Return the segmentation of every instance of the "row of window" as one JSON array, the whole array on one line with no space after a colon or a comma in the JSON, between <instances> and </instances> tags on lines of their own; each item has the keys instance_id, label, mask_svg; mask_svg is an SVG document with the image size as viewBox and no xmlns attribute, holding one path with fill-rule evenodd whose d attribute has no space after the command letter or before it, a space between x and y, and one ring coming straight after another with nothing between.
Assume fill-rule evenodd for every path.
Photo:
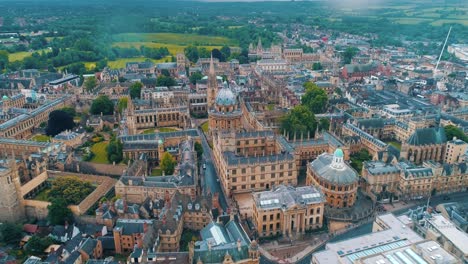
<instances>
[{"instance_id":1,"label":"row of window","mask_svg":"<svg viewBox=\"0 0 468 264\"><path fill-rule=\"evenodd\" d=\"M268 174L270 175L270 179L282 178L285 176L284 172L281 172L276 174L274 173ZM247 180L247 176L243 176L241 177L232 177L232 182L237 182L238 180L236 179L239 179L239 182L246 182ZM258 180L258 176L257 175L253 175L249 177L251 181L255 181ZM291 171L289 171L286 176L289 177L293 176L293 172ZM260 180L265 180L265 174L261 174L260 176ZM268 175L267 173L266 175ZM276 176L277 174L277 178Z\"/></svg>"},{"instance_id":2,"label":"row of window","mask_svg":"<svg viewBox=\"0 0 468 264\"><path fill-rule=\"evenodd\" d=\"M293 169L293 163L288 163L287 168L289 169ZM271 172L272 171L276 170L276 165L271 165L270 168ZM260 166L260 170L261 172L265 172L266 166ZM231 172L232 175L236 175L237 173L237 169L232 169ZM243 168L240 170L241 174L245 174L247 170L245 169L247 168ZM284 164L280 164L279 166L279 170L284 170ZM251 167L250 170L251 173L254 173L256 169L256 167Z\"/></svg>"}]
</instances>

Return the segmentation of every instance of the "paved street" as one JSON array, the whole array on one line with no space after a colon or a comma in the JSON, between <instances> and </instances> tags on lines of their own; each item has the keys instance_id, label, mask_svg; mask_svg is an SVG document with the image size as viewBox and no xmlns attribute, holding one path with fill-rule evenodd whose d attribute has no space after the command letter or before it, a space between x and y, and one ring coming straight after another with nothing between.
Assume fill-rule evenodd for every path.
<instances>
[{"instance_id":1,"label":"paved street","mask_svg":"<svg viewBox=\"0 0 468 264\"><path fill-rule=\"evenodd\" d=\"M219 182L217 181L218 177L213 163L212 152L211 148L209 146L205 136L203 132L199 128L198 131L202 139L203 155L203 159L202 164L205 163L206 165L206 169L201 168L201 180L204 194L209 189L211 193L219 192L219 203L225 213L228 207L226 199Z\"/></svg>"}]
</instances>

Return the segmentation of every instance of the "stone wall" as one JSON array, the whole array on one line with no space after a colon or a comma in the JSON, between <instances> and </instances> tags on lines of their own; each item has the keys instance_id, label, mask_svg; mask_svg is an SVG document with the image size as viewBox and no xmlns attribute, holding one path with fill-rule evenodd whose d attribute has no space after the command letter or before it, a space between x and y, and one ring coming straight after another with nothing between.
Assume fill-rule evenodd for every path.
<instances>
[{"instance_id":1,"label":"stone wall","mask_svg":"<svg viewBox=\"0 0 468 264\"><path fill-rule=\"evenodd\" d=\"M44 219L47 217L48 211L47 207L50 205L50 202L41 201L37 200L24 200L25 209L26 213L26 216L31 219Z\"/></svg>"}]
</instances>

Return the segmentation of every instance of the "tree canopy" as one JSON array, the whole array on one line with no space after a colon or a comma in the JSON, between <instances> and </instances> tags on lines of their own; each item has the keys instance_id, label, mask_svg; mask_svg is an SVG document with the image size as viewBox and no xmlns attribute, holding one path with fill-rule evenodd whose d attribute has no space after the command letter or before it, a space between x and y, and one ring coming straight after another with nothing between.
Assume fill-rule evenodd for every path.
<instances>
[{"instance_id":1,"label":"tree canopy","mask_svg":"<svg viewBox=\"0 0 468 264\"><path fill-rule=\"evenodd\" d=\"M177 84L175 80L171 77L163 75L160 75L157 79L157 86L167 86L165 87L175 86Z\"/></svg>"},{"instance_id":2,"label":"tree canopy","mask_svg":"<svg viewBox=\"0 0 468 264\"><path fill-rule=\"evenodd\" d=\"M316 84L309 81L305 83L304 82L305 93L302 97L301 101L302 105L306 106L307 107L315 114L317 114L325 112L327 107L328 102L328 98L326 93L324 89L319 88Z\"/></svg>"},{"instance_id":3,"label":"tree canopy","mask_svg":"<svg viewBox=\"0 0 468 264\"><path fill-rule=\"evenodd\" d=\"M92 103L90 111L90 112L95 115L101 114L101 113L105 115L112 115L114 112L114 103L107 96L103 95L97 97Z\"/></svg>"},{"instance_id":4,"label":"tree canopy","mask_svg":"<svg viewBox=\"0 0 468 264\"><path fill-rule=\"evenodd\" d=\"M135 82L129 87L131 99L140 98L141 94L141 90L143 86L144 85L140 82Z\"/></svg>"},{"instance_id":5,"label":"tree canopy","mask_svg":"<svg viewBox=\"0 0 468 264\"><path fill-rule=\"evenodd\" d=\"M21 226L15 223L4 223L0 225L0 241L7 244L16 244L21 240L22 236L22 230Z\"/></svg>"},{"instance_id":6,"label":"tree canopy","mask_svg":"<svg viewBox=\"0 0 468 264\"><path fill-rule=\"evenodd\" d=\"M86 91L89 92L93 92L97 85L97 81L95 77L93 75L92 77L88 77L84 80L83 85Z\"/></svg>"},{"instance_id":7,"label":"tree canopy","mask_svg":"<svg viewBox=\"0 0 468 264\"><path fill-rule=\"evenodd\" d=\"M128 102L128 97L124 97L119 100L117 108L118 108L118 112L120 113L124 112L122 111L127 108Z\"/></svg>"},{"instance_id":8,"label":"tree canopy","mask_svg":"<svg viewBox=\"0 0 468 264\"><path fill-rule=\"evenodd\" d=\"M192 74L189 78L191 83L195 85L197 81L202 79L203 78L203 74L200 72L199 71L192 73Z\"/></svg>"},{"instance_id":9,"label":"tree canopy","mask_svg":"<svg viewBox=\"0 0 468 264\"><path fill-rule=\"evenodd\" d=\"M317 124L314 114L310 111L308 107L301 105L296 105L281 121L281 131L289 135L289 139L293 139L295 135L298 140L301 136L306 137L309 135L314 136Z\"/></svg>"},{"instance_id":10,"label":"tree canopy","mask_svg":"<svg viewBox=\"0 0 468 264\"><path fill-rule=\"evenodd\" d=\"M455 137L462 140L466 142L468 142L468 136L464 134L464 132L459 128L455 126L451 125L448 125L444 127L444 129L446 134L447 140L451 140Z\"/></svg>"},{"instance_id":11,"label":"tree canopy","mask_svg":"<svg viewBox=\"0 0 468 264\"><path fill-rule=\"evenodd\" d=\"M47 207L48 209L48 218L51 223L55 225L62 225L66 222L64 221L69 221L69 222L73 219L73 215L71 211L67 206L68 206L67 201L63 198L57 198L52 200L51 204Z\"/></svg>"},{"instance_id":12,"label":"tree canopy","mask_svg":"<svg viewBox=\"0 0 468 264\"><path fill-rule=\"evenodd\" d=\"M163 170L165 175L171 175L174 173L175 167L177 163L175 159L170 153L166 152L165 151L161 158L160 165L161 169Z\"/></svg>"},{"instance_id":13,"label":"tree canopy","mask_svg":"<svg viewBox=\"0 0 468 264\"><path fill-rule=\"evenodd\" d=\"M111 163L115 162L116 164L120 163L123 159L123 145L121 141L118 138L114 137L113 136L108 146L107 147L107 157L110 163L111 161Z\"/></svg>"},{"instance_id":14,"label":"tree canopy","mask_svg":"<svg viewBox=\"0 0 468 264\"><path fill-rule=\"evenodd\" d=\"M52 185L48 195L51 199L63 198L67 205L77 205L87 196L95 189L90 182L82 180L75 176L65 176L63 177L59 177L55 179L52 183Z\"/></svg>"},{"instance_id":15,"label":"tree canopy","mask_svg":"<svg viewBox=\"0 0 468 264\"><path fill-rule=\"evenodd\" d=\"M60 133L65 130L70 130L71 128L72 130L75 125L72 114L71 116L68 111L60 110L53 110L49 115L48 123L46 129L46 134L50 136L54 136Z\"/></svg>"}]
</instances>

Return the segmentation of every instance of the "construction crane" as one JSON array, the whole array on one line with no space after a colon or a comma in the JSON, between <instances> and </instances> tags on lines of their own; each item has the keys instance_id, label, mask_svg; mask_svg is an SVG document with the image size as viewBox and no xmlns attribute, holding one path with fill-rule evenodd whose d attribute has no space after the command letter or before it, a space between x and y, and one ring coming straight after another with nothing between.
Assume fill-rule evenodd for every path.
<instances>
[{"instance_id":1,"label":"construction crane","mask_svg":"<svg viewBox=\"0 0 468 264\"><path fill-rule=\"evenodd\" d=\"M437 61L436 66L433 72L433 77L436 78L436 76L439 64L441 59L447 43L451 32L452 27L452 25L449 29L447 36L444 43L441 51Z\"/></svg>"}]
</instances>

